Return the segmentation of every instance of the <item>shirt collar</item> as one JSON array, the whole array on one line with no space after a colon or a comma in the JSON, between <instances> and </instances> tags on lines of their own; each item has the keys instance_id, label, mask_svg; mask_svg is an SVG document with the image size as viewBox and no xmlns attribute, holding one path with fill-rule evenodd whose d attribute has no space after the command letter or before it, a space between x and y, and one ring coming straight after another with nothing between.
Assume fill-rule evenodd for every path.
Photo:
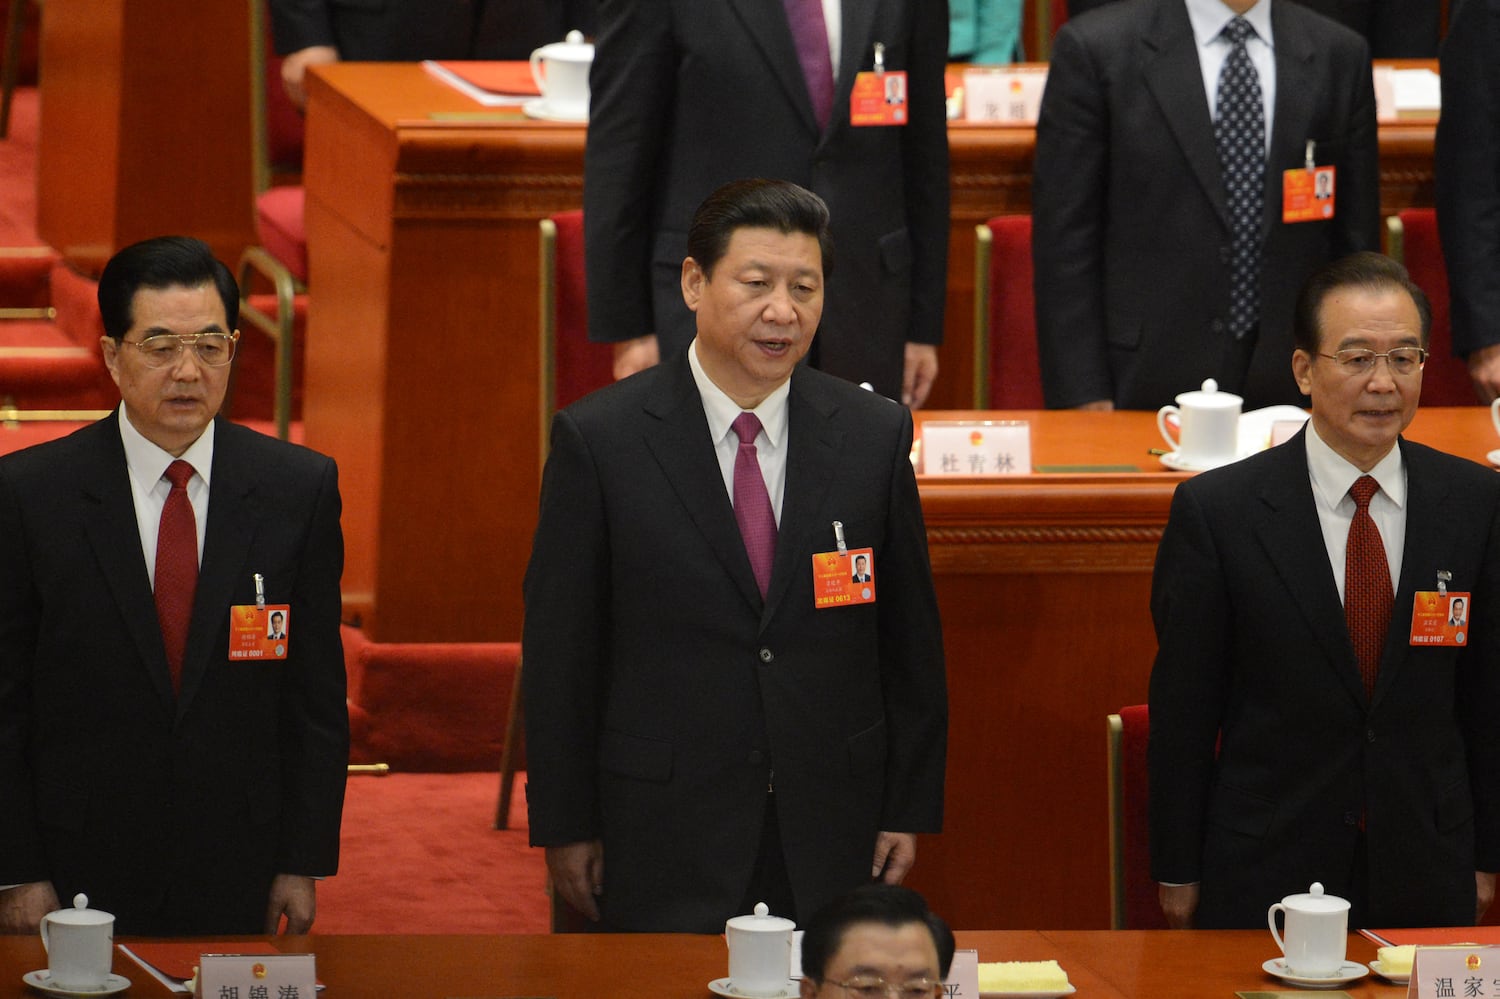
<instances>
[{"instance_id":1,"label":"shirt collar","mask_svg":"<svg viewBox=\"0 0 1500 999\"><path fill-rule=\"evenodd\" d=\"M1407 482L1401 448L1397 444L1367 473L1360 470L1335 451L1318 435L1310 419L1305 439L1309 473L1315 496L1325 509L1334 510L1347 495L1352 484L1362 476L1368 474L1378 482L1382 493L1399 509L1403 509L1407 493Z\"/></svg>"},{"instance_id":2,"label":"shirt collar","mask_svg":"<svg viewBox=\"0 0 1500 999\"><path fill-rule=\"evenodd\" d=\"M691 370L701 398L713 442L717 445L731 432L731 424L744 410L714 383L703 368L696 354L696 338L688 347L688 358ZM769 395L752 411L760 420L764 432L772 447L779 448L785 445L788 421L788 405L790 382L790 377Z\"/></svg>"},{"instance_id":3,"label":"shirt collar","mask_svg":"<svg viewBox=\"0 0 1500 999\"><path fill-rule=\"evenodd\" d=\"M142 435L129 420L127 411L122 403L119 410L119 426L129 473L143 492L150 492L162 478L167 468L176 458ZM180 459L188 461L206 486L210 478L214 443L215 421L211 420L201 435L182 455Z\"/></svg>"},{"instance_id":4,"label":"shirt collar","mask_svg":"<svg viewBox=\"0 0 1500 999\"><path fill-rule=\"evenodd\" d=\"M1221 0L1184 0L1197 44L1202 47L1218 39L1225 25L1236 16ZM1249 22L1262 42L1274 49L1271 24L1271 8L1273 0L1259 0L1243 17Z\"/></svg>"}]
</instances>

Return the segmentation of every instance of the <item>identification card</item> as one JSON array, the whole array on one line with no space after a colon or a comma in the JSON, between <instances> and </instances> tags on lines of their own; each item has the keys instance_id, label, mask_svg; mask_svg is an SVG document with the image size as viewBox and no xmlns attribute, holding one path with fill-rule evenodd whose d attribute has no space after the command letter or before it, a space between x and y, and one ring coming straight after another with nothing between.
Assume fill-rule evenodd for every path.
<instances>
[{"instance_id":1,"label":"identification card","mask_svg":"<svg viewBox=\"0 0 1500 999\"><path fill-rule=\"evenodd\" d=\"M853 126L904 126L907 122L907 73L903 71L889 71L881 72L865 71L857 74L851 93L850 106L850 121Z\"/></svg>"},{"instance_id":2,"label":"identification card","mask_svg":"<svg viewBox=\"0 0 1500 999\"><path fill-rule=\"evenodd\" d=\"M290 614L288 605L267 605L263 607L252 604L231 606L230 636L228 658L232 660L284 660L287 656Z\"/></svg>"},{"instance_id":3,"label":"identification card","mask_svg":"<svg viewBox=\"0 0 1500 999\"><path fill-rule=\"evenodd\" d=\"M872 603L876 600L873 551L870 547L843 552L837 551L817 553L812 556L813 582L816 609Z\"/></svg>"},{"instance_id":4,"label":"identification card","mask_svg":"<svg viewBox=\"0 0 1500 999\"><path fill-rule=\"evenodd\" d=\"M1414 646L1449 646L1458 647L1466 645L1469 628L1468 622L1471 610L1469 593L1449 590L1445 593L1437 591L1419 591L1415 593L1409 645Z\"/></svg>"},{"instance_id":5,"label":"identification card","mask_svg":"<svg viewBox=\"0 0 1500 999\"><path fill-rule=\"evenodd\" d=\"M1330 165L1309 169L1300 167L1286 170L1283 175L1283 223L1292 223L1327 220L1333 218L1335 213L1335 167Z\"/></svg>"}]
</instances>

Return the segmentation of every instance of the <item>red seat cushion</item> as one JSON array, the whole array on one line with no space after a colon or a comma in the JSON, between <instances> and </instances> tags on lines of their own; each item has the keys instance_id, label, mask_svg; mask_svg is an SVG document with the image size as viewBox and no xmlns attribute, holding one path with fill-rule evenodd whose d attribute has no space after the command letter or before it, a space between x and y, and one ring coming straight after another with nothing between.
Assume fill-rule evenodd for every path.
<instances>
[{"instance_id":1,"label":"red seat cushion","mask_svg":"<svg viewBox=\"0 0 1500 999\"><path fill-rule=\"evenodd\" d=\"M306 231L304 223L305 189L300 186L281 186L268 189L256 199L256 228L260 244L289 270L297 280L305 284L308 279Z\"/></svg>"}]
</instances>

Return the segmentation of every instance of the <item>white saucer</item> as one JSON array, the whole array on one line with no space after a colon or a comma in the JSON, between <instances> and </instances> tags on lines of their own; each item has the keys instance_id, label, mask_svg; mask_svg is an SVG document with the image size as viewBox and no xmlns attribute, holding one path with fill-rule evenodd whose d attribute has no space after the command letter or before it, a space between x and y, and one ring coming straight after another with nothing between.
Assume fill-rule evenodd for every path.
<instances>
[{"instance_id":1,"label":"white saucer","mask_svg":"<svg viewBox=\"0 0 1500 999\"><path fill-rule=\"evenodd\" d=\"M732 999L746 999L750 994L736 989L732 986L729 978L726 977L709 982L707 988L717 995L728 997ZM772 996L761 999L795 999L799 996L800 988L797 981L789 979L784 987Z\"/></svg>"},{"instance_id":2,"label":"white saucer","mask_svg":"<svg viewBox=\"0 0 1500 999\"><path fill-rule=\"evenodd\" d=\"M580 116L555 112L548 107L545 98L537 98L521 104L521 108L525 116L535 119L548 121L578 123L585 123L589 120L587 115Z\"/></svg>"},{"instance_id":3,"label":"white saucer","mask_svg":"<svg viewBox=\"0 0 1500 999\"><path fill-rule=\"evenodd\" d=\"M60 997L84 997L115 995L131 987L131 982L122 976L114 974L109 975L104 985L93 989L78 991L59 988L50 984L50 975L46 968L24 974L22 979L25 984L49 996Z\"/></svg>"},{"instance_id":4,"label":"white saucer","mask_svg":"<svg viewBox=\"0 0 1500 999\"><path fill-rule=\"evenodd\" d=\"M1369 962L1369 967L1379 976L1392 984L1403 985L1409 984L1409 972L1406 974L1400 974L1388 973L1383 969L1382 962L1377 959Z\"/></svg>"},{"instance_id":5,"label":"white saucer","mask_svg":"<svg viewBox=\"0 0 1500 999\"><path fill-rule=\"evenodd\" d=\"M1496 449L1488 453L1486 457L1492 465L1500 466L1500 449Z\"/></svg>"},{"instance_id":6,"label":"white saucer","mask_svg":"<svg viewBox=\"0 0 1500 999\"><path fill-rule=\"evenodd\" d=\"M1291 972L1286 966L1283 958L1274 958L1263 963L1262 967L1267 973L1288 983L1299 987L1313 989L1333 989L1354 981L1369 974L1370 968L1360 963L1345 961L1334 975L1323 977L1304 977Z\"/></svg>"},{"instance_id":7,"label":"white saucer","mask_svg":"<svg viewBox=\"0 0 1500 999\"><path fill-rule=\"evenodd\" d=\"M1003 992L981 991L980 995L981 999L1059 999L1075 994L1076 988L1070 984L1067 989L1062 991L1052 990L1028 992Z\"/></svg>"},{"instance_id":8,"label":"white saucer","mask_svg":"<svg viewBox=\"0 0 1500 999\"><path fill-rule=\"evenodd\" d=\"M1184 459L1179 452L1173 451L1159 456L1162 464L1168 468L1177 471L1199 472L1219 467L1240 460L1248 455L1239 455L1208 462L1197 462Z\"/></svg>"}]
</instances>

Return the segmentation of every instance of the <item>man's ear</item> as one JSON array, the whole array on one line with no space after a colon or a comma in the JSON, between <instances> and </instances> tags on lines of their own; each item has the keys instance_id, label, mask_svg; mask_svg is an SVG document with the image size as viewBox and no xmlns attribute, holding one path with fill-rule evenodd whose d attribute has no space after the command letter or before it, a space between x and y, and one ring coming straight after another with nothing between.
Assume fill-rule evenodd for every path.
<instances>
[{"instance_id":1,"label":"man's ear","mask_svg":"<svg viewBox=\"0 0 1500 999\"><path fill-rule=\"evenodd\" d=\"M683 260L681 276L681 284L684 301L690 310L696 312L698 304L702 297L703 287L707 280L707 276L694 258L688 257Z\"/></svg>"}]
</instances>

